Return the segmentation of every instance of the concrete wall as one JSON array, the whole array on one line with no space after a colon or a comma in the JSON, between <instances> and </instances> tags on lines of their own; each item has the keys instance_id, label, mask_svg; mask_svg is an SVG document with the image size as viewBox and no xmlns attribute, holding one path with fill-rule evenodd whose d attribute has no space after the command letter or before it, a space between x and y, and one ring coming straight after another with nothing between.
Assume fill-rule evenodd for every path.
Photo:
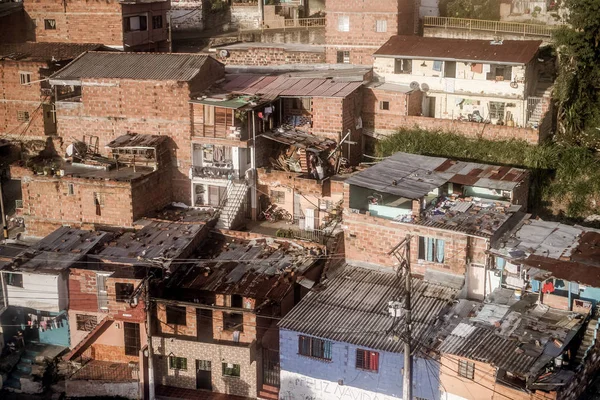
<instances>
[{"instance_id":1,"label":"concrete wall","mask_svg":"<svg viewBox=\"0 0 600 400\"><path fill-rule=\"evenodd\" d=\"M58 312L68 307L68 295L64 282L59 281L66 280L66 276L60 275L39 274L23 272L23 288L10 285L6 285L7 290L8 304L12 306L18 306L53 312Z\"/></svg>"},{"instance_id":2,"label":"concrete wall","mask_svg":"<svg viewBox=\"0 0 600 400\"><path fill-rule=\"evenodd\" d=\"M546 36L537 36L529 35L525 36L521 34L512 34L499 32L470 30L466 29L464 30L460 29L436 27L426 27L423 28L423 36L428 37L448 38L467 39L495 40L499 38L503 40L541 40L543 41L542 45L547 45L552 44L551 38Z\"/></svg>"},{"instance_id":3,"label":"concrete wall","mask_svg":"<svg viewBox=\"0 0 600 400\"><path fill-rule=\"evenodd\" d=\"M377 399L382 400L402 398L402 370L404 363L403 354L384 352L340 342L332 342L332 361L326 361L298 355L298 339L299 333L282 329L280 333L280 352L281 378L280 399L289 400L311 399L330 400L355 399ZM413 363L413 395L421 399L436 400L440 399L440 391L436 384L439 378L439 366L437 362L415 357ZM379 371L374 373L355 368L356 352L358 348L379 352Z\"/></svg>"},{"instance_id":4,"label":"concrete wall","mask_svg":"<svg viewBox=\"0 0 600 400\"><path fill-rule=\"evenodd\" d=\"M120 382L88 380L73 380L67 379L65 383L66 394L67 392L71 398L84 398L89 397L139 399L140 397L139 384L137 381L127 382Z\"/></svg>"},{"instance_id":5,"label":"concrete wall","mask_svg":"<svg viewBox=\"0 0 600 400\"><path fill-rule=\"evenodd\" d=\"M154 336L153 341L155 356L155 381L157 385L165 385L196 390L196 369L195 364L196 360L210 361L212 370L212 388L214 392L249 397L257 397L257 375L258 355L255 350L255 344L249 345L231 345L199 342L174 338L165 338ZM187 358L187 370L182 370L169 369L169 355ZM222 363L240 364L240 377L222 376Z\"/></svg>"}]
</instances>

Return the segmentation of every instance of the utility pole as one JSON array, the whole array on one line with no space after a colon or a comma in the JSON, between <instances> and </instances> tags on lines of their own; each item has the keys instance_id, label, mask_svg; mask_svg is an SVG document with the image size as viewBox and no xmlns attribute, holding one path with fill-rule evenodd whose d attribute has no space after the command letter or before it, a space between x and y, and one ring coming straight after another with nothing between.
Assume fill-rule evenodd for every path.
<instances>
[{"instance_id":1,"label":"utility pole","mask_svg":"<svg viewBox=\"0 0 600 400\"><path fill-rule=\"evenodd\" d=\"M8 229L5 210L4 205L3 193L2 184L2 179L0 176L0 211L2 214L2 222L3 236L4 240L8 239L9 237L8 233Z\"/></svg>"},{"instance_id":2,"label":"utility pole","mask_svg":"<svg viewBox=\"0 0 600 400\"><path fill-rule=\"evenodd\" d=\"M145 295L146 317L147 342L148 350L148 374L149 400L155 400L155 384L154 380L153 357L153 351L151 329L152 314L151 310L150 295L150 277L147 277L145 285Z\"/></svg>"},{"instance_id":3,"label":"utility pole","mask_svg":"<svg viewBox=\"0 0 600 400\"><path fill-rule=\"evenodd\" d=\"M410 245L411 235L406 235L406 237L395 247L389 253L397 258L400 264L397 273L401 272L404 277L405 282L404 305L404 321L405 325L404 338L404 363L403 386L403 400L412 400L412 352L411 343L412 339L411 334L411 293L412 289L410 259Z\"/></svg>"}]
</instances>

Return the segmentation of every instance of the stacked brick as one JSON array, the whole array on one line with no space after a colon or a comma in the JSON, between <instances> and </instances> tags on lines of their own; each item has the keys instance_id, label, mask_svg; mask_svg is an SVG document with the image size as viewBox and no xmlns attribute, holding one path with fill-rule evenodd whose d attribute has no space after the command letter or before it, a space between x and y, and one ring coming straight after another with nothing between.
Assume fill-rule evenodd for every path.
<instances>
[{"instance_id":1,"label":"stacked brick","mask_svg":"<svg viewBox=\"0 0 600 400\"><path fill-rule=\"evenodd\" d=\"M244 65L267 66L289 64L313 64L325 62L325 53L321 51L289 51L284 48L264 47L251 47L247 49L228 49L229 56L219 58L224 64L235 65Z\"/></svg>"}]
</instances>

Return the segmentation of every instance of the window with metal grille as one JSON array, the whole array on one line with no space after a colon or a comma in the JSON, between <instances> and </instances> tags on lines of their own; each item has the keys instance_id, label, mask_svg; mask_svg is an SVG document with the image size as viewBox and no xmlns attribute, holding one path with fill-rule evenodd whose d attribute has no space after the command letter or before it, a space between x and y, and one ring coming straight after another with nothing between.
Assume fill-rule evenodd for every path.
<instances>
[{"instance_id":1,"label":"window with metal grille","mask_svg":"<svg viewBox=\"0 0 600 400\"><path fill-rule=\"evenodd\" d=\"M420 236L419 239L418 255L418 259L431 262L443 263L445 259L445 244L444 240Z\"/></svg>"},{"instance_id":2,"label":"window with metal grille","mask_svg":"<svg viewBox=\"0 0 600 400\"><path fill-rule=\"evenodd\" d=\"M222 363L222 375L225 376L236 377L240 377L241 373L241 366L238 364L226 363Z\"/></svg>"},{"instance_id":3,"label":"window with metal grille","mask_svg":"<svg viewBox=\"0 0 600 400\"><path fill-rule=\"evenodd\" d=\"M74 195L74 185L73 183L69 183L68 186L68 195L70 196Z\"/></svg>"},{"instance_id":4,"label":"window with metal grille","mask_svg":"<svg viewBox=\"0 0 600 400\"><path fill-rule=\"evenodd\" d=\"M390 110L390 102L388 101L381 101L379 102L380 110L386 110L386 111Z\"/></svg>"},{"instance_id":5,"label":"window with metal grille","mask_svg":"<svg viewBox=\"0 0 600 400\"><path fill-rule=\"evenodd\" d=\"M349 32L350 28L350 23L349 16L339 16L338 19L338 31L343 32Z\"/></svg>"},{"instance_id":6,"label":"window with metal grille","mask_svg":"<svg viewBox=\"0 0 600 400\"><path fill-rule=\"evenodd\" d=\"M387 32L387 20L377 20L376 23L376 32L382 33L383 32Z\"/></svg>"},{"instance_id":7,"label":"window with metal grille","mask_svg":"<svg viewBox=\"0 0 600 400\"><path fill-rule=\"evenodd\" d=\"M56 28L56 23L55 19L44 19L44 26L45 30L55 30Z\"/></svg>"},{"instance_id":8,"label":"window with metal grille","mask_svg":"<svg viewBox=\"0 0 600 400\"><path fill-rule=\"evenodd\" d=\"M271 193L271 198L274 203L279 204L284 204L285 202L285 193L284 191L280 191L272 190Z\"/></svg>"},{"instance_id":9,"label":"window with metal grille","mask_svg":"<svg viewBox=\"0 0 600 400\"><path fill-rule=\"evenodd\" d=\"M332 360L332 342L316 338L300 335L299 338L299 354L305 356L317 358L325 360Z\"/></svg>"},{"instance_id":10,"label":"window with metal grille","mask_svg":"<svg viewBox=\"0 0 600 400\"><path fill-rule=\"evenodd\" d=\"M108 310L108 297L106 284L106 280L109 275L105 274L97 274L97 283L98 301L98 305L99 309L104 311Z\"/></svg>"},{"instance_id":11,"label":"window with metal grille","mask_svg":"<svg viewBox=\"0 0 600 400\"><path fill-rule=\"evenodd\" d=\"M186 316L187 314L186 307L181 306L177 306L167 305L166 310L167 324L183 325L183 326L187 325Z\"/></svg>"},{"instance_id":12,"label":"window with metal grille","mask_svg":"<svg viewBox=\"0 0 600 400\"><path fill-rule=\"evenodd\" d=\"M163 21L162 16L158 15L160 16L154 16L152 17L152 21L153 29L161 29L163 26Z\"/></svg>"},{"instance_id":13,"label":"window with metal grille","mask_svg":"<svg viewBox=\"0 0 600 400\"><path fill-rule=\"evenodd\" d=\"M345 64L349 64L350 62L350 52L348 51L338 51L337 54L337 63L339 64L343 63Z\"/></svg>"},{"instance_id":14,"label":"window with metal grille","mask_svg":"<svg viewBox=\"0 0 600 400\"><path fill-rule=\"evenodd\" d=\"M367 350L357 349L356 354L356 368L376 372L378 372L379 353Z\"/></svg>"},{"instance_id":15,"label":"window with metal grille","mask_svg":"<svg viewBox=\"0 0 600 400\"><path fill-rule=\"evenodd\" d=\"M76 314L76 322L77 330L80 331L85 331L89 332L93 330L97 325L97 317L93 315L80 314Z\"/></svg>"},{"instance_id":16,"label":"window with metal grille","mask_svg":"<svg viewBox=\"0 0 600 400\"><path fill-rule=\"evenodd\" d=\"M20 84L23 85L29 84L31 81L31 77L32 73L30 72L19 72Z\"/></svg>"},{"instance_id":17,"label":"window with metal grille","mask_svg":"<svg viewBox=\"0 0 600 400\"><path fill-rule=\"evenodd\" d=\"M501 102L489 102L489 118L492 119L499 119L504 120L505 103Z\"/></svg>"},{"instance_id":18,"label":"window with metal grille","mask_svg":"<svg viewBox=\"0 0 600 400\"><path fill-rule=\"evenodd\" d=\"M169 367L170 369L181 370L187 370L187 358L173 356L169 356Z\"/></svg>"},{"instance_id":19,"label":"window with metal grille","mask_svg":"<svg viewBox=\"0 0 600 400\"><path fill-rule=\"evenodd\" d=\"M117 282L119 283L115 283L115 289L116 301L119 302L128 302L130 299L133 293L134 289L134 285L130 283L125 283Z\"/></svg>"},{"instance_id":20,"label":"window with metal grille","mask_svg":"<svg viewBox=\"0 0 600 400\"><path fill-rule=\"evenodd\" d=\"M473 380L474 376L475 364L472 362L464 360L459 360L458 363L458 374L459 376L464 378Z\"/></svg>"},{"instance_id":21,"label":"window with metal grille","mask_svg":"<svg viewBox=\"0 0 600 400\"><path fill-rule=\"evenodd\" d=\"M131 356L138 356L141 348L140 331L140 326L136 323L132 323L124 322L124 336L125 350L125 354Z\"/></svg>"},{"instance_id":22,"label":"window with metal grille","mask_svg":"<svg viewBox=\"0 0 600 400\"><path fill-rule=\"evenodd\" d=\"M30 115L28 111L17 111L17 120L20 122L25 122L29 121L30 117Z\"/></svg>"}]
</instances>

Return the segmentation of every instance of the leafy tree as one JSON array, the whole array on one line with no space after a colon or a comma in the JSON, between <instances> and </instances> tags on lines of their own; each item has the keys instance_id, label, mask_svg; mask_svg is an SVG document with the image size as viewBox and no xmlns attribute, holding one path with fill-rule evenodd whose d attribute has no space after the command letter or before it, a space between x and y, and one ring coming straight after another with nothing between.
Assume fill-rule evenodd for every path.
<instances>
[{"instance_id":1,"label":"leafy tree","mask_svg":"<svg viewBox=\"0 0 600 400\"><path fill-rule=\"evenodd\" d=\"M440 14L447 17L492 20L500 20L499 8L500 6L498 0L441 0L439 4L440 8Z\"/></svg>"},{"instance_id":2,"label":"leafy tree","mask_svg":"<svg viewBox=\"0 0 600 400\"><path fill-rule=\"evenodd\" d=\"M563 27L555 32L555 39L559 55L559 73L555 86L554 96L558 106L558 132L557 139L566 144L582 146L595 149L600 149L600 96L600 17L600 0L567 0L565 5L569 9L568 26Z\"/></svg>"}]
</instances>

